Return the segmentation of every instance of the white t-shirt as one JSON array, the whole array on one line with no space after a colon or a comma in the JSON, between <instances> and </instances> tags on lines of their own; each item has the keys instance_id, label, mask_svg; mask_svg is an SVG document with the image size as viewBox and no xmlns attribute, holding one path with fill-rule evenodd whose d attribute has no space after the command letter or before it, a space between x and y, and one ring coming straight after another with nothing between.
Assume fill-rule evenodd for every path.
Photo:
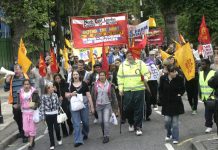
<instances>
[{"instance_id":1,"label":"white t-shirt","mask_svg":"<svg viewBox=\"0 0 218 150\"><path fill-rule=\"evenodd\" d=\"M158 80L159 78L159 71L155 64L146 64L146 65L148 69L151 74L151 78L148 80Z\"/></svg>"},{"instance_id":2,"label":"white t-shirt","mask_svg":"<svg viewBox=\"0 0 218 150\"><path fill-rule=\"evenodd\" d=\"M24 91L23 96L24 100L28 101L30 99L31 95L31 90L30 90L27 92Z\"/></svg>"}]
</instances>

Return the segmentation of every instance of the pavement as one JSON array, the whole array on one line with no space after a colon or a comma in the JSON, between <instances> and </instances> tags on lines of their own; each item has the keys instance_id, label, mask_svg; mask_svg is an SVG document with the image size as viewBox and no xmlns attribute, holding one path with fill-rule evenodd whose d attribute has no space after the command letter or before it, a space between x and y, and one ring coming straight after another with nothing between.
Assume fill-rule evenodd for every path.
<instances>
[{"instance_id":1,"label":"pavement","mask_svg":"<svg viewBox=\"0 0 218 150\"><path fill-rule=\"evenodd\" d=\"M185 100L184 103L186 109L186 113L180 117L180 136L181 140L178 145L173 145L172 142L166 144L164 140L165 134L163 116L160 115L160 111L153 111L151 118L151 122L144 122L143 129L144 136L138 137L133 134L128 133L128 125L124 124L122 127L122 134L119 134L119 126L111 126L111 133L110 142L107 144L102 144L102 137L100 127L97 125L92 123L93 118L91 115L90 124L90 134L89 138L84 145L78 148L80 150L112 150L133 150L131 149L140 150L218 150L218 137L216 133L216 127L213 128L214 132L210 134L204 134L205 127L203 125L204 120L203 116L204 112L204 105L199 103L199 112L196 116L191 115L191 111L188 104L187 100ZM21 139L17 138L18 131L17 130L17 126L13 119L11 105L7 104L7 99L8 93L3 91L2 87L0 87L0 98L2 105L2 114L4 119L4 123L0 125L0 150L22 150L27 148L29 144L23 144ZM37 125L36 150L45 150L49 148L49 139L48 134L44 133L46 127L44 123L42 122ZM63 145L55 148L60 149L68 150L72 149L73 145L73 135L63 139Z\"/></svg>"},{"instance_id":2,"label":"pavement","mask_svg":"<svg viewBox=\"0 0 218 150\"><path fill-rule=\"evenodd\" d=\"M192 142L192 146L193 150L218 150L218 137L217 133L211 133L213 134L209 134L197 136L193 138Z\"/></svg>"},{"instance_id":3,"label":"pavement","mask_svg":"<svg viewBox=\"0 0 218 150\"><path fill-rule=\"evenodd\" d=\"M2 86L0 86L0 98L2 115L3 119L3 123L0 123L0 150L4 150L10 143L14 142L17 138L17 133L18 135L17 128L17 127L13 119L12 108L12 106L11 105L7 103L7 98L9 94L8 92L4 92Z\"/></svg>"}]
</instances>

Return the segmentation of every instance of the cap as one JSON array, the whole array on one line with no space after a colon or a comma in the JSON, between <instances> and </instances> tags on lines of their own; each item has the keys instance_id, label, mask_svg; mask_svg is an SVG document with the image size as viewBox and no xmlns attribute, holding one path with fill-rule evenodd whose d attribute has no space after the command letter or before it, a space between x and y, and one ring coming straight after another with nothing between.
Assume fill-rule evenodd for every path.
<instances>
[{"instance_id":1,"label":"cap","mask_svg":"<svg viewBox=\"0 0 218 150\"><path fill-rule=\"evenodd\" d=\"M155 55L157 53L153 50L149 52L149 55Z\"/></svg>"},{"instance_id":2,"label":"cap","mask_svg":"<svg viewBox=\"0 0 218 150\"><path fill-rule=\"evenodd\" d=\"M94 67L101 67L103 66L99 63L97 63L92 67L96 68Z\"/></svg>"},{"instance_id":3,"label":"cap","mask_svg":"<svg viewBox=\"0 0 218 150\"><path fill-rule=\"evenodd\" d=\"M46 56L45 60L48 61L51 57L50 56Z\"/></svg>"},{"instance_id":4,"label":"cap","mask_svg":"<svg viewBox=\"0 0 218 150\"><path fill-rule=\"evenodd\" d=\"M153 49L152 51L158 52L158 49Z\"/></svg>"},{"instance_id":5,"label":"cap","mask_svg":"<svg viewBox=\"0 0 218 150\"><path fill-rule=\"evenodd\" d=\"M170 64L169 60L165 59L163 62L163 65L166 66L170 65Z\"/></svg>"}]
</instances>

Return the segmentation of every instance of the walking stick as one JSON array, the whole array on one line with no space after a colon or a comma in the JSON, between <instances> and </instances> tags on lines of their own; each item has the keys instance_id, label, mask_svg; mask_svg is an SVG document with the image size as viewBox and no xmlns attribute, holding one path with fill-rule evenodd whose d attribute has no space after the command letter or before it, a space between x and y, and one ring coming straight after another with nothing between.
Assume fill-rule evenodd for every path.
<instances>
[{"instance_id":1,"label":"walking stick","mask_svg":"<svg viewBox=\"0 0 218 150\"><path fill-rule=\"evenodd\" d=\"M121 130L122 126L122 122L121 124L122 120L123 110L123 96L121 94L120 98L121 96L121 104L120 117L120 135L122 132L122 128Z\"/></svg>"}]
</instances>

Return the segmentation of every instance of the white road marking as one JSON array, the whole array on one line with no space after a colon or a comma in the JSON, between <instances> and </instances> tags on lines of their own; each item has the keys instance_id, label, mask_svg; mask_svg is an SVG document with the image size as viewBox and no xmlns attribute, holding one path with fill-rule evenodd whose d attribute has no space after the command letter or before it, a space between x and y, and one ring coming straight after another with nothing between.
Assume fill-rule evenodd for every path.
<instances>
[{"instance_id":1,"label":"white road marking","mask_svg":"<svg viewBox=\"0 0 218 150\"><path fill-rule=\"evenodd\" d=\"M174 150L173 146L169 143L166 143L165 145L168 150Z\"/></svg>"},{"instance_id":2,"label":"white road marking","mask_svg":"<svg viewBox=\"0 0 218 150\"><path fill-rule=\"evenodd\" d=\"M22 150L29 146L29 143L26 144L18 149L16 150ZM34 140L37 141L46 135L41 135Z\"/></svg>"}]
</instances>

